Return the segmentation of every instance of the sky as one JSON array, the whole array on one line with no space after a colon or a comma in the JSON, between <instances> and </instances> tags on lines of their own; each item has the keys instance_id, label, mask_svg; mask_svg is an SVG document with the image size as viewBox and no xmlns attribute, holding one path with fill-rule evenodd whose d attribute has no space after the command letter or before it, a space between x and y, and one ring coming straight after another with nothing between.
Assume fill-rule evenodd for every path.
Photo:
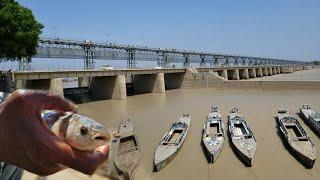
<instances>
[{"instance_id":1,"label":"sky","mask_svg":"<svg viewBox=\"0 0 320 180\"><path fill-rule=\"evenodd\" d=\"M213 52L240 55L280 58L307 61L320 59L320 0L193 0L112 0L18 0L22 5L31 9L38 21L42 23L45 27L41 36L44 37L80 40L91 40L99 42L113 42L119 44L131 44L141 46L147 46L159 48L171 48Z\"/></svg>"}]
</instances>

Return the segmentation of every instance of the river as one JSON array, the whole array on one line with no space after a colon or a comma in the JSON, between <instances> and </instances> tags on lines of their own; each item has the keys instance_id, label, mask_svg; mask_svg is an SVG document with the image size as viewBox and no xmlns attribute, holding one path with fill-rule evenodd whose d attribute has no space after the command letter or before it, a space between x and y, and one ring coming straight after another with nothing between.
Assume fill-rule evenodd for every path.
<instances>
[{"instance_id":1,"label":"river","mask_svg":"<svg viewBox=\"0 0 320 180\"><path fill-rule=\"evenodd\" d=\"M121 118L130 115L134 120L137 133L139 137L143 152L142 160L134 179L148 179L152 180L173 179L231 179L246 180L257 179L261 180L278 179L306 179L311 180L320 178L320 162L318 159L312 169L306 169L290 154L284 145L277 132L275 117L278 108L289 108L290 112L296 117L302 103L309 103L315 110L320 111L320 95L319 90L279 90L269 91L245 89L223 90L219 90L208 88L201 89L187 89L167 90L166 93L152 93L129 96L127 100L103 100L90 102L78 105L80 113L93 118L103 123L106 127L113 128L117 127ZM226 128L227 116L233 107L239 107L242 114L246 117L254 132L257 140L257 149L254 162L253 167L245 167L234 153L228 141L229 137L227 133L225 144L219 158L214 164L210 165L207 162L200 144L201 140L201 131L207 114L211 105L217 105L221 111ZM175 159L159 172L152 172L154 151L157 145L166 131L170 128L172 122L176 121L183 113L190 113L192 117L191 126L188 136L181 150L178 154ZM71 170L67 170L49 177L49 179L87 179L89 177ZM299 117L298 119L320 152L320 139ZM30 173L26 173L23 180L34 179ZM95 175L91 178L97 180L104 179L99 176Z\"/></svg>"},{"instance_id":2,"label":"river","mask_svg":"<svg viewBox=\"0 0 320 180\"><path fill-rule=\"evenodd\" d=\"M96 119L108 127L116 127L121 116L127 114L131 115L135 122L136 129L143 149L143 159L134 179L247 179L288 179L292 180L297 179L319 179L320 175L320 161L316 162L314 168L310 170L303 167L287 150L283 144L277 133L278 130L276 126L275 117L278 108L287 107L295 117L302 103L310 103L315 109L320 110L320 100L319 91L267 91L245 90L225 90L203 89L185 89L183 90L174 90L168 91L164 94L145 94L133 96L124 101L114 100L99 101L79 105L80 112ZM207 162L200 144L202 127L209 109L210 105L216 105L220 108L225 124L227 121L227 116L232 107L239 107L241 111L251 125L257 139L257 150L253 167L245 167L234 153L228 141L228 137L219 158L213 165L209 165ZM181 114L187 112L192 115L191 128L185 143L176 158L161 171L152 173L153 157L155 148L160 141L163 135L169 128L172 122L178 119ZM318 149L320 149L320 142L319 137L315 135L305 124L299 117L300 121L315 144Z\"/></svg>"}]
</instances>

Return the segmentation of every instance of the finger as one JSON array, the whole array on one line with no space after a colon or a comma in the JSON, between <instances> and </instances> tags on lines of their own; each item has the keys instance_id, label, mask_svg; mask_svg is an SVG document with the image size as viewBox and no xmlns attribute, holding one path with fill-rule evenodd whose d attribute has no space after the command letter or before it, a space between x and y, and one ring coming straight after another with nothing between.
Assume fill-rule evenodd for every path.
<instances>
[{"instance_id":1,"label":"finger","mask_svg":"<svg viewBox=\"0 0 320 180\"><path fill-rule=\"evenodd\" d=\"M84 154L83 152L79 151L76 150L75 153L76 157L77 157L73 163L71 164L70 168L83 172L83 173L92 175L100 165L101 165L107 160L109 151L109 147L107 144L96 149L93 154L88 153Z\"/></svg>"},{"instance_id":2,"label":"finger","mask_svg":"<svg viewBox=\"0 0 320 180\"><path fill-rule=\"evenodd\" d=\"M45 113L42 118L44 119L44 122L49 126L47 127L52 127L54 123L58 120L59 120L59 118L66 115L66 113L61 111L57 111L59 112L49 113L51 112L47 113L45 111Z\"/></svg>"},{"instance_id":3,"label":"finger","mask_svg":"<svg viewBox=\"0 0 320 180\"><path fill-rule=\"evenodd\" d=\"M70 101L64 98L57 94L50 92L38 91L22 90L18 90L13 93L13 95L18 96L20 96L29 103L33 105L31 106L37 110L43 110L41 109L51 110L64 111L62 112L69 111L76 112L77 110L77 106Z\"/></svg>"},{"instance_id":4,"label":"finger","mask_svg":"<svg viewBox=\"0 0 320 180\"><path fill-rule=\"evenodd\" d=\"M98 148L92 153L81 151L76 150L65 144L60 144L60 148L63 153L62 155L63 155L60 163L71 168L86 174L88 174L92 175L99 166L104 162L105 162L108 157L109 149L109 145L105 145Z\"/></svg>"}]
</instances>

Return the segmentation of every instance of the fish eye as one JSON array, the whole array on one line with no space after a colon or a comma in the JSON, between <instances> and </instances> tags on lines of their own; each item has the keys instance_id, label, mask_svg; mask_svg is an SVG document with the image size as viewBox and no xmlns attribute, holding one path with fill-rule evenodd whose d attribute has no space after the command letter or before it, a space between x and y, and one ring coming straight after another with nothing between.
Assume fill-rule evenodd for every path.
<instances>
[{"instance_id":1,"label":"fish eye","mask_svg":"<svg viewBox=\"0 0 320 180\"><path fill-rule=\"evenodd\" d=\"M82 126L80 129L81 135L86 135L88 133L88 129L86 127Z\"/></svg>"}]
</instances>

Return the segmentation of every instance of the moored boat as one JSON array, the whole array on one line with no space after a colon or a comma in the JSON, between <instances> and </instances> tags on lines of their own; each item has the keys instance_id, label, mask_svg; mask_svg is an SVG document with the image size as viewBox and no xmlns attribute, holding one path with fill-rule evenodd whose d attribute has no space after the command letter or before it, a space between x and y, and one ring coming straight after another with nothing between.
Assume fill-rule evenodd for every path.
<instances>
[{"instance_id":1,"label":"moored boat","mask_svg":"<svg viewBox=\"0 0 320 180\"><path fill-rule=\"evenodd\" d=\"M297 119L289 115L288 111L285 109L281 109L278 112L277 118L278 117L279 128L285 140L296 157L299 160L308 168L312 168L315 162L316 158L316 149L314 145Z\"/></svg>"},{"instance_id":2,"label":"moored boat","mask_svg":"<svg viewBox=\"0 0 320 180\"><path fill-rule=\"evenodd\" d=\"M163 136L163 138L159 144L156 148L154 159L154 171L159 171L163 168L174 158L181 148L187 136L191 120L191 116L188 114L184 114L178 121L173 123L170 130Z\"/></svg>"},{"instance_id":3,"label":"moored boat","mask_svg":"<svg viewBox=\"0 0 320 180\"><path fill-rule=\"evenodd\" d=\"M204 147L204 149L209 161L209 163L211 163L215 162L219 155L222 149L224 142L224 126L223 121L217 107L211 107L211 111L208 115L202 132L202 143Z\"/></svg>"},{"instance_id":4,"label":"moored boat","mask_svg":"<svg viewBox=\"0 0 320 180\"><path fill-rule=\"evenodd\" d=\"M115 146L113 154L114 158L114 163L117 169L123 174L126 179L132 179L135 173L141 158L141 148L134 128L133 121L130 117L126 120L120 122L119 130L118 134L114 140Z\"/></svg>"},{"instance_id":5,"label":"moored boat","mask_svg":"<svg viewBox=\"0 0 320 180\"><path fill-rule=\"evenodd\" d=\"M245 119L240 113L238 108L233 108L230 113L228 119L229 119L228 124L229 122L229 132L231 139L232 143L234 146L236 151L246 166L252 166L256 149L256 140L254 135L251 129Z\"/></svg>"},{"instance_id":6,"label":"moored boat","mask_svg":"<svg viewBox=\"0 0 320 180\"><path fill-rule=\"evenodd\" d=\"M305 105L307 104L303 105L302 106L300 109L300 114L301 116L315 132L319 135L320 135L320 112L316 112L311 109L310 105Z\"/></svg>"}]
</instances>

